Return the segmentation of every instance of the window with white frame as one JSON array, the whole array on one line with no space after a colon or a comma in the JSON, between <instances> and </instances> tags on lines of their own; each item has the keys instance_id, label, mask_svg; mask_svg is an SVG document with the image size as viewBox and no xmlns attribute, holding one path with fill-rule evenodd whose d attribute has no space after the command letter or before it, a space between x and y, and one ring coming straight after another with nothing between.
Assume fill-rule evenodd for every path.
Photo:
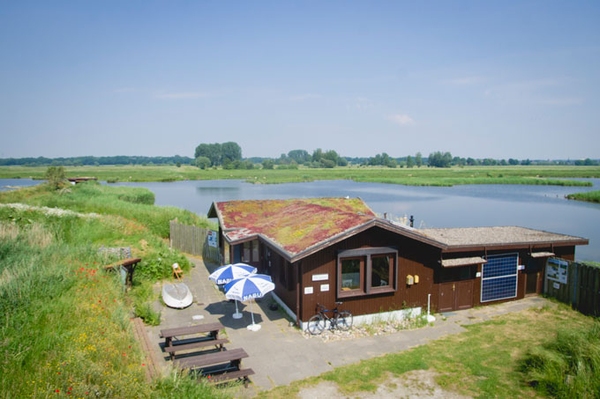
<instances>
[{"instance_id":1,"label":"window with white frame","mask_svg":"<svg viewBox=\"0 0 600 399\"><path fill-rule=\"evenodd\" d=\"M379 247L377 248L367 248L341 251L338 255L337 267L338 269L338 296L342 297L367 295L385 292L392 292L396 290L397 284L397 250L386 247Z\"/></svg>"}]
</instances>

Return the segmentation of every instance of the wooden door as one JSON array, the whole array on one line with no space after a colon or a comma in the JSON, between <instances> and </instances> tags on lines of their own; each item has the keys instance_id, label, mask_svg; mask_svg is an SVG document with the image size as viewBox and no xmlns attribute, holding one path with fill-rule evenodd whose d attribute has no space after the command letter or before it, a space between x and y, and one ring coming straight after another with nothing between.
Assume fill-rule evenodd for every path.
<instances>
[{"instance_id":1,"label":"wooden door","mask_svg":"<svg viewBox=\"0 0 600 399\"><path fill-rule=\"evenodd\" d=\"M448 283L441 283L439 286L438 307L438 311L442 312L455 310L455 300L454 295L455 287L455 283L450 282Z\"/></svg>"},{"instance_id":2,"label":"wooden door","mask_svg":"<svg viewBox=\"0 0 600 399\"><path fill-rule=\"evenodd\" d=\"M466 280L454 282L443 283L439 284L438 311L442 312L465 309L473 307L473 280Z\"/></svg>"},{"instance_id":3,"label":"wooden door","mask_svg":"<svg viewBox=\"0 0 600 399\"><path fill-rule=\"evenodd\" d=\"M473 307L473 280L466 280L462 281L456 282L455 297L455 309L468 309Z\"/></svg>"}]
</instances>

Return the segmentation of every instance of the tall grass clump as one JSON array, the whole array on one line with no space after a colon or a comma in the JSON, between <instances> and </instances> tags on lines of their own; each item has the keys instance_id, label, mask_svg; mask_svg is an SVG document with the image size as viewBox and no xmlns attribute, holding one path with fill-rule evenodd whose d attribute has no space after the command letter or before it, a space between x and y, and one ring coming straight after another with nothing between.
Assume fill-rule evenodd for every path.
<instances>
[{"instance_id":1,"label":"tall grass clump","mask_svg":"<svg viewBox=\"0 0 600 399\"><path fill-rule=\"evenodd\" d=\"M559 330L553 340L528 352L521 362L521 370L525 373L526 381L543 394L558 398L600 398L600 322L596 321L590 328L572 328Z\"/></svg>"},{"instance_id":2,"label":"tall grass clump","mask_svg":"<svg viewBox=\"0 0 600 399\"><path fill-rule=\"evenodd\" d=\"M600 203L600 190L596 190L596 191L585 192L581 193L570 194L566 196L569 199L598 203Z\"/></svg>"},{"instance_id":3,"label":"tall grass clump","mask_svg":"<svg viewBox=\"0 0 600 399\"><path fill-rule=\"evenodd\" d=\"M0 397L14 398L31 397L129 398L164 397L217 397L212 388L180 376L158 377L150 383L146 376L146 357L139 342L135 338L130 320L138 311L149 323L157 324L161 316L147 303L153 300L152 283L171 272L171 263L177 260L184 269L190 264L182 254L169 248L163 238L154 233L141 221L131 218L132 208L153 206L124 201L105 213L100 204L110 205L118 195L114 192L97 191L95 195L83 194L74 186L69 192L38 187L19 194L23 201L8 204L15 196L0 194ZM100 247L131 247L132 256L143 259L136 269L131 290L125 291L119 274L105 271L103 266L112 261L101 251ZM90 213L93 207L99 212Z\"/></svg>"},{"instance_id":4,"label":"tall grass clump","mask_svg":"<svg viewBox=\"0 0 600 399\"><path fill-rule=\"evenodd\" d=\"M11 232L0 237L0 359L0 391L12 397L45 397L58 394L72 395L76 397L137 397L150 394L146 383L143 356L131 333L129 314L123 299L123 291L117 278L100 271L96 252L85 246L75 248L57 240L47 241L52 234L43 234L45 241L35 245L41 230L49 230L49 226L34 225L5 227L1 230Z\"/></svg>"},{"instance_id":5,"label":"tall grass clump","mask_svg":"<svg viewBox=\"0 0 600 399\"><path fill-rule=\"evenodd\" d=\"M169 221L176 219L181 223L201 227L215 227L206 218L202 218L192 212L174 207L162 207L154 206L154 194L146 188L119 187L102 185L96 182L87 182L73 186L67 190L61 191L48 191L44 185L17 190L18 194L12 192L6 193L0 198L0 202L14 202L11 198L16 197L20 201L32 205L54 208L67 209L78 212L105 215L123 216L138 222L149 229L151 233L163 238L169 238Z\"/></svg>"}]
</instances>

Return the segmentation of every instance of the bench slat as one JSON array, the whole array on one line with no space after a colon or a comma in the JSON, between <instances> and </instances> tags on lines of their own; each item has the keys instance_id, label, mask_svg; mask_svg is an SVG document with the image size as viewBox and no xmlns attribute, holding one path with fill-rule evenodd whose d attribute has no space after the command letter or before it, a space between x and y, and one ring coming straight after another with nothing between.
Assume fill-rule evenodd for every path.
<instances>
[{"instance_id":1,"label":"bench slat","mask_svg":"<svg viewBox=\"0 0 600 399\"><path fill-rule=\"evenodd\" d=\"M205 333L213 331L218 331L222 329L223 325L218 322L213 323L209 323L197 325L167 329L160 330L160 338L170 338L183 335L188 335L200 333Z\"/></svg>"},{"instance_id":2,"label":"bench slat","mask_svg":"<svg viewBox=\"0 0 600 399\"><path fill-rule=\"evenodd\" d=\"M243 348L237 348L229 350L198 355L181 359L175 361L175 365L180 368L200 368L223 363L240 360L249 356L248 355Z\"/></svg>"},{"instance_id":3,"label":"bench slat","mask_svg":"<svg viewBox=\"0 0 600 399\"><path fill-rule=\"evenodd\" d=\"M164 350L170 354L171 360L173 360L176 352L192 349L199 348L214 346L222 350L224 344L229 343L229 339L209 339L207 340L193 342L185 344L181 344L165 347Z\"/></svg>"},{"instance_id":4,"label":"bench slat","mask_svg":"<svg viewBox=\"0 0 600 399\"><path fill-rule=\"evenodd\" d=\"M210 374L206 375L207 380L211 383L217 383L230 380L236 379L243 378L244 382L244 386L247 387L249 381L248 376L256 374L253 370L249 368L245 369L242 369L234 371L227 371L223 373L219 374Z\"/></svg>"}]
</instances>

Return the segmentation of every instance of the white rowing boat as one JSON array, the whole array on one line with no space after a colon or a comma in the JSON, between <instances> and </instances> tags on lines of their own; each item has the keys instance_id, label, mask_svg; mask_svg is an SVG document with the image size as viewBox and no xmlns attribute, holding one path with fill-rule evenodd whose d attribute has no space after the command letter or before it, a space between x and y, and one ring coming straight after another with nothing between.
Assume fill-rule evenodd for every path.
<instances>
[{"instance_id":1,"label":"white rowing boat","mask_svg":"<svg viewBox=\"0 0 600 399\"><path fill-rule=\"evenodd\" d=\"M164 284L162 290L162 296L164 303L168 306L172 308L182 309L187 307L191 305L193 301L193 297L191 292L188 286L184 283L174 283L172 284Z\"/></svg>"}]
</instances>

